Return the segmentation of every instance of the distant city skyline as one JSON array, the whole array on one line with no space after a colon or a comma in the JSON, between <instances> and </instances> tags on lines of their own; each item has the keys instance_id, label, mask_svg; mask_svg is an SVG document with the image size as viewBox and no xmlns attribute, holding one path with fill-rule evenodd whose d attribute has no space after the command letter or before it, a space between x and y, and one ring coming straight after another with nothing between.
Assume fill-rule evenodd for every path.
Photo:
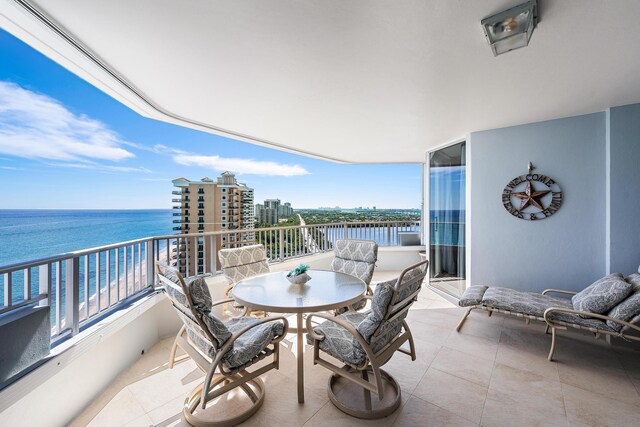
<instances>
[{"instance_id":1,"label":"distant city skyline","mask_svg":"<svg viewBox=\"0 0 640 427\"><path fill-rule=\"evenodd\" d=\"M171 209L170 193L172 180L181 177L196 180L206 177L214 178L227 169L234 172L239 180L255 190L256 200L275 198L289 201L298 209L312 209L324 206L395 208L419 208L421 200L421 166L417 164L367 165L345 165L299 156L145 118L139 115L0 29L0 180L11 185L15 192L0 203L0 209Z\"/></svg>"}]
</instances>

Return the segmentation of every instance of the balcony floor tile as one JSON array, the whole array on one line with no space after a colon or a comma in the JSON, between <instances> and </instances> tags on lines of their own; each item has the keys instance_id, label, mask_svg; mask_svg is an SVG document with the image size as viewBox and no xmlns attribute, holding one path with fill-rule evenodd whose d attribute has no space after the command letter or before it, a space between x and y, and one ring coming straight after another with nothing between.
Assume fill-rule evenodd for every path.
<instances>
[{"instance_id":1,"label":"balcony floor tile","mask_svg":"<svg viewBox=\"0 0 640 427\"><path fill-rule=\"evenodd\" d=\"M403 400L401 408L388 418L371 422L350 417L336 409L328 400L326 385L331 372L312 363L312 347L305 345L305 405L299 405L296 398L295 335L291 334L281 343L281 369L263 375L266 389L265 405L244 425L323 426L395 425L399 426L438 425L470 426L477 425L640 425L640 349L623 349L593 340L590 335L563 330L558 337L557 362L546 361L551 337L544 333L544 325L534 322L528 326L523 320L495 314L490 318L483 312L472 313L459 334L454 328L464 311L428 289L423 291L407 318L416 344L417 360L413 363L406 355L396 354L384 368L401 384ZM167 360L173 338L168 338L159 342L120 376L71 425L187 426L182 417L182 408L187 392L194 388L203 375L191 360L185 359L169 370Z\"/></svg>"}]
</instances>

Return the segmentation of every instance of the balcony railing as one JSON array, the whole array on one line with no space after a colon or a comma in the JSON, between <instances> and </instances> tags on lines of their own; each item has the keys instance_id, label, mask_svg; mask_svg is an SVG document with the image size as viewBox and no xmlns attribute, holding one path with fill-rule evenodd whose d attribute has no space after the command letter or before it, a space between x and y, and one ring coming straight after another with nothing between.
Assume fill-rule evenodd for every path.
<instances>
[{"instance_id":1,"label":"balcony railing","mask_svg":"<svg viewBox=\"0 0 640 427\"><path fill-rule=\"evenodd\" d=\"M0 301L0 315L8 313L29 305L49 306L51 310L51 332L53 345L57 344L108 314L153 291L155 287L154 264L158 260L171 264L173 257L187 276L196 274L196 266L202 266L203 272L217 274L217 250L223 247L237 247L258 243L264 244L270 263L331 251L335 240L343 238L373 239L383 246L396 246L400 244L400 235L404 232L420 232L420 222L401 222L334 223L302 226L231 230L214 232L158 236L72 252L38 260L0 267L0 289L3 297ZM188 229L188 225L172 228L178 230Z\"/></svg>"}]
</instances>

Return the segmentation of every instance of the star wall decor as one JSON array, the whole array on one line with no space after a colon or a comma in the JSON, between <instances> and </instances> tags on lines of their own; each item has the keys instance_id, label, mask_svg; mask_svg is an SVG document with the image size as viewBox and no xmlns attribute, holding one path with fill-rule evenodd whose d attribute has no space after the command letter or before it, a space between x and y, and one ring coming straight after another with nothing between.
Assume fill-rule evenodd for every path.
<instances>
[{"instance_id":1,"label":"star wall decor","mask_svg":"<svg viewBox=\"0 0 640 427\"><path fill-rule=\"evenodd\" d=\"M530 173L534 166L529 163L529 174L519 176L510 181L504 189L502 195L502 201L505 208L510 214L518 218L528 220L535 220L547 218L559 210L562 203L563 194L559 186L555 180L545 175L534 173ZM514 203L519 205L517 208Z\"/></svg>"}]
</instances>

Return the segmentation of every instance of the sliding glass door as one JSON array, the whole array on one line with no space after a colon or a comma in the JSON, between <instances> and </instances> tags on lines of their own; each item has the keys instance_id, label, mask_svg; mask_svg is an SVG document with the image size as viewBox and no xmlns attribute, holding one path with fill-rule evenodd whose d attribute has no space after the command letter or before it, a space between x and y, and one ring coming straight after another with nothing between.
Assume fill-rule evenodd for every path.
<instances>
[{"instance_id":1,"label":"sliding glass door","mask_svg":"<svg viewBox=\"0 0 640 427\"><path fill-rule=\"evenodd\" d=\"M466 288L465 255L465 220L466 198L466 143L462 142L430 153L429 158L429 180L430 264L430 285L454 296L459 297Z\"/></svg>"}]
</instances>

